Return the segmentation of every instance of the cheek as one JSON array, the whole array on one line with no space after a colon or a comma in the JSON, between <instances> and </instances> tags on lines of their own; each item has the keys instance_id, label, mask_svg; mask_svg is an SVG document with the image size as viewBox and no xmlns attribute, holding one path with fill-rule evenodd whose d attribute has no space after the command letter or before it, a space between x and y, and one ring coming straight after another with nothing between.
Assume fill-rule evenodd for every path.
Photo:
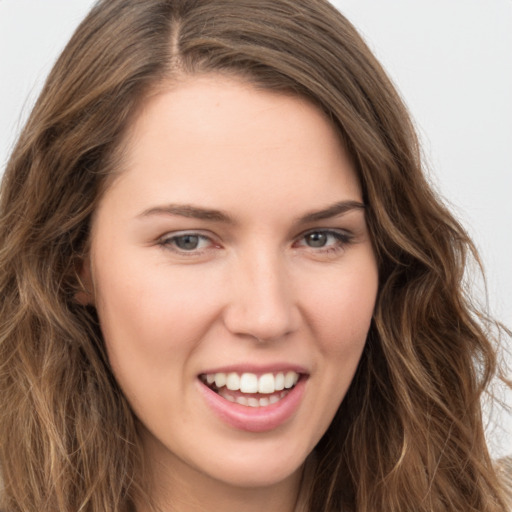
<instances>
[{"instance_id":1,"label":"cheek","mask_svg":"<svg viewBox=\"0 0 512 512\"><path fill-rule=\"evenodd\" d=\"M103 334L109 351L114 354L119 348L126 352L143 353L144 358L154 357L156 363L163 361L166 353L175 355L179 346L187 346L199 338L217 313L219 301L218 292L221 288L215 282L215 277L208 273L189 270L179 271L163 264L153 265L145 261L140 261L135 256L130 258L113 258L117 265L99 265L95 273L96 304ZM97 261L101 261L101 255L97 255Z\"/></svg>"},{"instance_id":2,"label":"cheek","mask_svg":"<svg viewBox=\"0 0 512 512\"><path fill-rule=\"evenodd\" d=\"M317 418L315 429L318 440L325 433L345 396L358 366L366 341L373 313L377 291L378 282L376 266L372 263L374 259L369 259L369 264L362 270L332 272L330 278L317 281L317 286L310 286L309 303L309 324L313 330L313 336L317 353L315 369L312 378L318 388L309 412L312 418Z\"/></svg>"},{"instance_id":3,"label":"cheek","mask_svg":"<svg viewBox=\"0 0 512 512\"><path fill-rule=\"evenodd\" d=\"M178 403L178 399L186 390L183 385L191 379L190 356L197 348L215 317L218 301L207 282L198 275L196 280L189 271L188 276L163 265L157 267L126 259L118 258L116 266L99 266L96 273L96 306L110 364L116 379L140 418L148 414L146 408L150 403L156 412L162 408L162 403L168 403L171 394L173 403Z\"/></svg>"},{"instance_id":4,"label":"cheek","mask_svg":"<svg viewBox=\"0 0 512 512\"><path fill-rule=\"evenodd\" d=\"M373 314L377 292L378 278L376 267L371 258L362 270L331 275L329 280L324 280L324 285L311 288L309 294L309 302L311 306L311 322L317 333L322 333L317 336L320 350L331 354L346 357L352 353L358 358L365 342Z\"/></svg>"}]
</instances>

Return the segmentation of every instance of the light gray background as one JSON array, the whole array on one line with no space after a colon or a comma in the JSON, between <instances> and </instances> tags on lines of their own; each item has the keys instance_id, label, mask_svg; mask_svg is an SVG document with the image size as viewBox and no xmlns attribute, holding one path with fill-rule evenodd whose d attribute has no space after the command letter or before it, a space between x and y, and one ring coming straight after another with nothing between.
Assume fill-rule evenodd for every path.
<instances>
[{"instance_id":1,"label":"light gray background","mask_svg":"<svg viewBox=\"0 0 512 512\"><path fill-rule=\"evenodd\" d=\"M512 327L512 12L512 0L338 0L333 2L358 28L391 76L412 112L422 141L432 180L473 236L481 253L487 273L490 312ZM4 167L11 147L52 64L81 19L93 4L92 0L0 0L0 173ZM495 456L512 452L512 438L505 433L512 432L511 416L501 412L489 436ZM480 286L479 297L483 305L488 301ZM512 405L512 393L505 395L506 402Z\"/></svg>"}]
</instances>

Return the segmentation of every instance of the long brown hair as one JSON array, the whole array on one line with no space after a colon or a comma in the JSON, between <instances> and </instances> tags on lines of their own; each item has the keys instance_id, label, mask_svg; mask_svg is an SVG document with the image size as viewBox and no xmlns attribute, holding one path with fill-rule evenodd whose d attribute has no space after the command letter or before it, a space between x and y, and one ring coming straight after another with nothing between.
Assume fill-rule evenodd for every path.
<instances>
[{"instance_id":1,"label":"long brown hair","mask_svg":"<svg viewBox=\"0 0 512 512\"><path fill-rule=\"evenodd\" d=\"M9 161L0 200L0 464L3 481L2 506L8 511L123 511L143 491L142 460L133 416L111 373L94 309L79 305L74 299L81 286L77 270L87 249L90 219L109 177L122 170L122 139L141 101L158 85L188 74L230 73L262 88L296 94L311 100L331 118L355 163L367 206L367 219L379 265L380 289L372 325L358 372L334 420L317 447L316 466L310 500L311 511L375 512L506 511L505 499L487 450L482 423L480 399L496 370L496 357L489 323L472 305L462 285L466 259L477 255L466 233L434 194L425 179L415 134L406 109L388 78L352 25L325 0L101 0L78 28L51 73Z\"/></svg>"}]
</instances>

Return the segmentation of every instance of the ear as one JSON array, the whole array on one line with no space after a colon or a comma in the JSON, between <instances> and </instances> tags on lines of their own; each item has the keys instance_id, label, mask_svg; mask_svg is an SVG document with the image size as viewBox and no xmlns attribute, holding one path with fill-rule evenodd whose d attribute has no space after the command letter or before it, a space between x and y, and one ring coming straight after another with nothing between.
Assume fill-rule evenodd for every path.
<instances>
[{"instance_id":1,"label":"ear","mask_svg":"<svg viewBox=\"0 0 512 512\"><path fill-rule=\"evenodd\" d=\"M89 255L77 261L76 266L77 291L74 296L76 302L83 306L91 305L94 306L95 304L94 290L91 267L91 263Z\"/></svg>"}]
</instances>

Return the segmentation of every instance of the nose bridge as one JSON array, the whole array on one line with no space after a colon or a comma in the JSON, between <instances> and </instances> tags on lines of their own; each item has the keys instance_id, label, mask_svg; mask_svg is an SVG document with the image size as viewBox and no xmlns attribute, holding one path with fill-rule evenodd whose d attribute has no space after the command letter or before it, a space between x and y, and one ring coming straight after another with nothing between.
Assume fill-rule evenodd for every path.
<instances>
[{"instance_id":1,"label":"nose bridge","mask_svg":"<svg viewBox=\"0 0 512 512\"><path fill-rule=\"evenodd\" d=\"M284 255L278 249L260 246L239 256L231 277L231 295L225 318L228 329L235 334L247 335L263 341L277 339L289 333L295 329L297 324L297 314L294 294Z\"/></svg>"}]
</instances>

